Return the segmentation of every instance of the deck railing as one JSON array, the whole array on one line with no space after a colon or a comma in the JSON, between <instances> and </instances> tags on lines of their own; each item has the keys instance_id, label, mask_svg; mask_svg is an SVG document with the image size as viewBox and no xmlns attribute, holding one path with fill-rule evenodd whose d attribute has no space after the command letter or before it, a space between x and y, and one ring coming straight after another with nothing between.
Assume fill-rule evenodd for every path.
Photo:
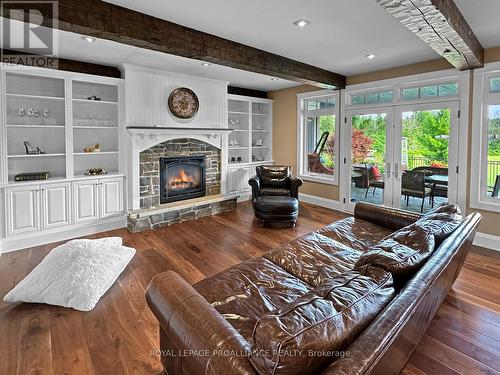
<instances>
[{"instance_id":1,"label":"deck railing","mask_svg":"<svg viewBox=\"0 0 500 375\"><path fill-rule=\"evenodd\" d=\"M487 185L489 189L492 189L495 183L496 177L498 175L500 175L500 161L495 161L489 160L487 166ZM432 164L431 160L425 157L413 157L408 159L408 169L411 170L417 167L428 166Z\"/></svg>"}]
</instances>

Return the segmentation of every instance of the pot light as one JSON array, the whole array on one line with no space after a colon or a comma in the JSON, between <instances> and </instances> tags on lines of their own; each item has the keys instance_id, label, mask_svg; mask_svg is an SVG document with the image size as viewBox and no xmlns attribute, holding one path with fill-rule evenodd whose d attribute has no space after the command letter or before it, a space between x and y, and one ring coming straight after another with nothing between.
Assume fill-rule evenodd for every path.
<instances>
[{"instance_id":1,"label":"pot light","mask_svg":"<svg viewBox=\"0 0 500 375\"><path fill-rule=\"evenodd\" d=\"M207 62L204 62L200 65L207 67L211 65L211 64Z\"/></svg>"},{"instance_id":2,"label":"pot light","mask_svg":"<svg viewBox=\"0 0 500 375\"><path fill-rule=\"evenodd\" d=\"M377 56L374 54L369 54L365 56L368 60L372 60Z\"/></svg>"},{"instance_id":3,"label":"pot light","mask_svg":"<svg viewBox=\"0 0 500 375\"><path fill-rule=\"evenodd\" d=\"M300 28L303 28L310 24L310 22L308 20L304 19L300 19L298 20L293 22L294 25Z\"/></svg>"},{"instance_id":4,"label":"pot light","mask_svg":"<svg viewBox=\"0 0 500 375\"><path fill-rule=\"evenodd\" d=\"M89 43L93 43L96 42L96 38L89 36L82 36L81 39Z\"/></svg>"},{"instance_id":5,"label":"pot light","mask_svg":"<svg viewBox=\"0 0 500 375\"><path fill-rule=\"evenodd\" d=\"M271 77L272 82L273 81L276 81L280 79L276 77Z\"/></svg>"}]
</instances>

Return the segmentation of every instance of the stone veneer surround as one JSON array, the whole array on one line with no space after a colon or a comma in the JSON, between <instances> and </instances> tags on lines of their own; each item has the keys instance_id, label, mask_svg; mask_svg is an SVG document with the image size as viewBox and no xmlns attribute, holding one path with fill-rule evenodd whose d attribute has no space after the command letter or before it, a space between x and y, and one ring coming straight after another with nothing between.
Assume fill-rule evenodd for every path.
<instances>
[{"instance_id":1,"label":"stone veneer surround","mask_svg":"<svg viewBox=\"0 0 500 375\"><path fill-rule=\"evenodd\" d=\"M159 161L160 157L203 155L205 156L206 187L206 195L215 195L221 193L221 152L218 148L200 140L189 138L180 138L163 142L155 145L139 153L140 173L139 171L140 205L141 208L148 208L160 205L160 180Z\"/></svg>"}]
</instances>

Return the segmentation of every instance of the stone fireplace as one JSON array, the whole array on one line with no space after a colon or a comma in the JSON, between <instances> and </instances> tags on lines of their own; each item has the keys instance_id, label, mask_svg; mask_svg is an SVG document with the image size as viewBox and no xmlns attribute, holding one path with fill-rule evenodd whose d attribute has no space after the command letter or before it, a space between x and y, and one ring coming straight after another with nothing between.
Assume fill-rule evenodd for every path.
<instances>
[{"instance_id":1,"label":"stone fireplace","mask_svg":"<svg viewBox=\"0 0 500 375\"><path fill-rule=\"evenodd\" d=\"M218 148L203 141L192 138L179 138L160 143L140 152L140 174L139 178L140 190L140 208L149 208L160 204L209 195L215 195L221 193L221 154Z\"/></svg>"}]
</instances>

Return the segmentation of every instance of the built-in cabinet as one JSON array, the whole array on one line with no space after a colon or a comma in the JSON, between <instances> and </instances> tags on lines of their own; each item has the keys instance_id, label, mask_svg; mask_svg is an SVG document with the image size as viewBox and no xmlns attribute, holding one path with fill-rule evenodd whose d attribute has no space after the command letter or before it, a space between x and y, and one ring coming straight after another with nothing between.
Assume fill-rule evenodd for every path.
<instances>
[{"instance_id":1,"label":"built-in cabinet","mask_svg":"<svg viewBox=\"0 0 500 375\"><path fill-rule=\"evenodd\" d=\"M0 243L3 237L12 244L15 240L33 236L62 232L77 227L109 222L120 217L125 217L124 196L124 159L121 154L124 141L120 129L123 123L123 80L76 73L24 67L9 67L1 65L0 148L0 194L3 188L3 205L5 209L4 230L0 232ZM15 176L20 173L48 172L48 180L17 182ZM88 176L89 170L101 168L107 173L100 176Z\"/></svg>"},{"instance_id":2,"label":"built-in cabinet","mask_svg":"<svg viewBox=\"0 0 500 375\"><path fill-rule=\"evenodd\" d=\"M228 95L228 127L235 130L228 135L228 172L227 179L229 193L247 194L251 189L248 183L248 179L255 174L255 166L273 163L272 156L272 120L273 100L257 98L235 95Z\"/></svg>"}]
</instances>

